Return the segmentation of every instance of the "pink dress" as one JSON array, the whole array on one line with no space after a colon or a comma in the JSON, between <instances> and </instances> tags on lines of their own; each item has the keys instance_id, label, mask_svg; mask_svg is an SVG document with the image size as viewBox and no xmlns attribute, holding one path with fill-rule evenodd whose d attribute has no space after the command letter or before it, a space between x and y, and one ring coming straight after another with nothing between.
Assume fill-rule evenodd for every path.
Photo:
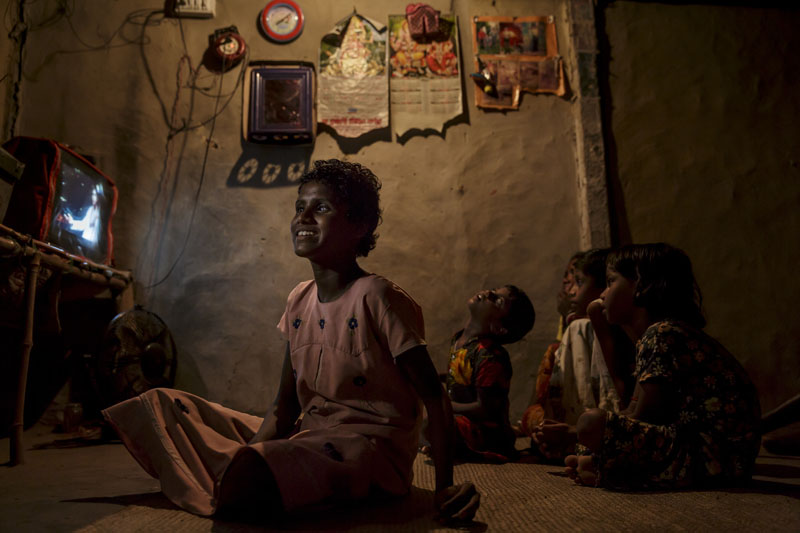
<instances>
[{"instance_id":1,"label":"pink dress","mask_svg":"<svg viewBox=\"0 0 800 533\"><path fill-rule=\"evenodd\" d=\"M264 459L277 481L284 509L289 511L322 502L358 500L374 491L397 495L409 492L421 421L422 404L414 389L395 364L394 357L425 343L422 310L404 291L390 281L374 274L357 279L344 295L331 302L319 303L315 281L301 282L289 295L286 310L278 326L288 341L302 416L297 433L288 438L247 445L263 419L229 409L185 392L169 389L155 389L104 410L104 415L120 435L127 448L148 473L160 479L163 493L178 506L200 515L211 515L217 510L219 485L232 459L243 451L255 452ZM226 483L238 483L226 477Z\"/></svg>"}]
</instances>

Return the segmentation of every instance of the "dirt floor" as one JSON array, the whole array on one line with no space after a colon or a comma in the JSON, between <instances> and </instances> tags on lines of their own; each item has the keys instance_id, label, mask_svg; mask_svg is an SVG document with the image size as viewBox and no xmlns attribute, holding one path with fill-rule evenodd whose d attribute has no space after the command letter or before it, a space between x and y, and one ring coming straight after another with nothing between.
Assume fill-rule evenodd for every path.
<instances>
[{"instance_id":1,"label":"dirt floor","mask_svg":"<svg viewBox=\"0 0 800 533\"><path fill-rule=\"evenodd\" d=\"M779 531L800 531L800 457L770 454L764 451L759 459L753 486L743 491L704 492L637 496L575 486L561 475L561 468L553 465L482 465L482 469L469 470L457 465L456 477L467 475L481 487L486 497L476 523L467 529L474 531L564 531L691 530L704 523L704 530ZM247 531L260 529L238 524L226 524L190 515L177 509L160 493L158 481L148 476L120 443L93 444L76 434L55 433L53 427L40 424L25 432L25 464L0 467L0 531ZM346 515L327 523L326 530L393 531L441 531L431 517L406 521L396 516L383 520L392 511L373 509L373 518L350 523ZM424 487L432 481L432 468L419 460L415 468L417 488L406 506L407 512L420 514L430 503L432 492ZM585 516L553 518L568 513L582 498L588 510ZM619 511L633 504L645 511L640 518L630 512L622 519ZM0 462L9 458L9 438L0 439ZM320 530L312 523L306 530ZM298 530L289 525L283 529Z\"/></svg>"}]
</instances>

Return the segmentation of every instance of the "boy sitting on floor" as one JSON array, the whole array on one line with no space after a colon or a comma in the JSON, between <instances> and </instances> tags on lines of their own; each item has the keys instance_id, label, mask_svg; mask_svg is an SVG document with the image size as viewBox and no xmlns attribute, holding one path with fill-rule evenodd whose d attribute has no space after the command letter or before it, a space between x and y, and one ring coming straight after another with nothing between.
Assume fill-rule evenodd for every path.
<instances>
[{"instance_id":1,"label":"boy sitting on floor","mask_svg":"<svg viewBox=\"0 0 800 533\"><path fill-rule=\"evenodd\" d=\"M500 288L479 292L468 301L469 317L463 329L457 332L452 338L446 384L455 417L456 432L455 457L465 461L481 461L504 462L516 457L515 443L516 437L509 420L509 391L512 369L509 354L502 345L518 342L532 329L535 319L535 311L527 295L514 285L506 285Z\"/></svg>"}]
</instances>

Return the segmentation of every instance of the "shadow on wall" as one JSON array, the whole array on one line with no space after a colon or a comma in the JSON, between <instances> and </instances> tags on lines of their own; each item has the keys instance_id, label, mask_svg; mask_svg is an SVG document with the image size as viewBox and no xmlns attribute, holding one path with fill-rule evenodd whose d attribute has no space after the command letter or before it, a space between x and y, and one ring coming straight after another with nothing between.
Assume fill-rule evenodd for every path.
<instances>
[{"instance_id":1,"label":"shadow on wall","mask_svg":"<svg viewBox=\"0 0 800 533\"><path fill-rule=\"evenodd\" d=\"M274 188L295 185L309 167L311 156L313 152L313 144L300 146L268 145L254 144L242 141L242 152L237 161L232 168L226 184L231 187Z\"/></svg>"},{"instance_id":2,"label":"shadow on wall","mask_svg":"<svg viewBox=\"0 0 800 533\"><path fill-rule=\"evenodd\" d=\"M392 133L389 127L380 128L369 131L357 137L347 137L339 135L334 128L322 123L318 123L318 132L328 133L337 143L343 154L351 155L359 152L362 148L378 142L392 142Z\"/></svg>"},{"instance_id":3,"label":"shadow on wall","mask_svg":"<svg viewBox=\"0 0 800 533\"><path fill-rule=\"evenodd\" d=\"M251 143L242 140L242 153L232 168L227 180L227 186L234 187L271 188L291 186L295 185L310 166L314 145L276 145ZM326 133L335 139L343 154L355 154L365 147L378 142L392 142L391 129L387 127L374 130L355 138L344 137L337 134L334 129L324 124L318 123L318 131ZM404 144L413 137L435 135L444 138L448 127L462 123L468 123L468 116L464 112L446 123L442 131L412 129L396 139L400 144Z\"/></svg>"},{"instance_id":4,"label":"shadow on wall","mask_svg":"<svg viewBox=\"0 0 800 533\"><path fill-rule=\"evenodd\" d=\"M598 89L600 97L601 117L605 155L607 181L606 185L611 238L611 246L619 246L632 243L632 239L619 172L618 150L615 136L612 128L614 107L610 81L610 64L613 59L609 37L606 31L606 11L609 1L600 4L595 10L598 49L597 62L597 69Z\"/></svg>"}]
</instances>

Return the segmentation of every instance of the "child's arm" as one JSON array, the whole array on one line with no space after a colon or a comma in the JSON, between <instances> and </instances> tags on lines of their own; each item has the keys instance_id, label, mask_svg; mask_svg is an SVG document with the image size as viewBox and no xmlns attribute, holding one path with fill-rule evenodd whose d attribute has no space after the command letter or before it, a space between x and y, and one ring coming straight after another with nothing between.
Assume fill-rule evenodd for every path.
<instances>
[{"instance_id":1,"label":"child's arm","mask_svg":"<svg viewBox=\"0 0 800 533\"><path fill-rule=\"evenodd\" d=\"M480 504L480 496L473 484L468 482L453 486L453 460L452 456L454 427L451 404L441 385L435 368L425 347L417 346L396 357L396 363L406 376L423 401L428 415L428 428L436 474L436 491L435 504L442 519L472 520Z\"/></svg>"},{"instance_id":2,"label":"child's arm","mask_svg":"<svg viewBox=\"0 0 800 533\"><path fill-rule=\"evenodd\" d=\"M672 405L672 397L667 388L660 384L655 382L639 382L637 381L631 401L627 409L623 413L635 419L652 424L660 424L666 422L669 410L669 406Z\"/></svg>"},{"instance_id":3,"label":"child's arm","mask_svg":"<svg viewBox=\"0 0 800 533\"><path fill-rule=\"evenodd\" d=\"M271 407L265 415L262 425L254 436L249 442L251 444L283 437L291 431L300 413L300 406L297 398L296 385L292 369L289 344L287 343L278 393Z\"/></svg>"},{"instance_id":4,"label":"child's arm","mask_svg":"<svg viewBox=\"0 0 800 533\"><path fill-rule=\"evenodd\" d=\"M625 388L625 377L620 374L620 367L625 365L620 365L620 354L617 353L614 337L611 326L603 314L603 309L602 300L598 299L591 302L587 308L587 313L590 319L591 325L600 346L602 354L611 378L614 384L620 399L624 401L629 393Z\"/></svg>"},{"instance_id":5,"label":"child's arm","mask_svg":"<svg viewBox=\"0 0 800 533\"><path fill-rule=\"evenodd\" d=\"M493 387L477 387L477 401L469 403L460 403L451 401L452 409L454 413L466 416L473 420L491 420L493 413L497 413L502 411L507 392Z\"/></svg>"}]
</instances>

